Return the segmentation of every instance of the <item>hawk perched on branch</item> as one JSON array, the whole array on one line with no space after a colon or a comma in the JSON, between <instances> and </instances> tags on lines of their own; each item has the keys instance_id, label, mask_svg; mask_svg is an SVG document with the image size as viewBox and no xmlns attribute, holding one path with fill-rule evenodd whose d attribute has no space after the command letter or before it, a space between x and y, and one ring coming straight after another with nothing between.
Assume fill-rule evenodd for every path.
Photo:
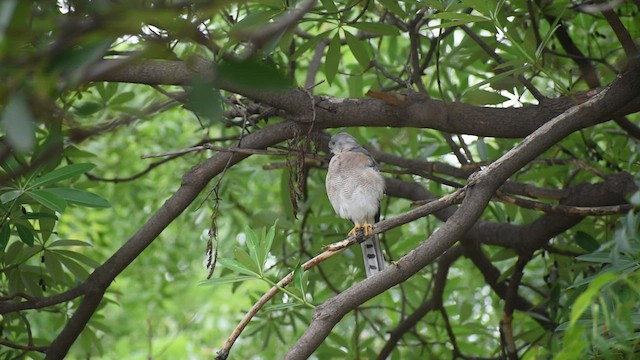
<instances>
[{"instance_id":1,"label":"hawk perched on branch","mask_svg":"<svg viewBox=\"0 0 640 360\"><path fill-rule=\"evenodd\" d=\"M367 277L374 275L384 268L384 260L377 235L373 235L373 228L372 224L378 221L380 216L380 203L384 190L384 179L378 170L376 162L364 148L350 135L346 133L340 133L330 138L329 147L334 155L330 162L326 179L326 190L331 203L335 211L340 217L351 220L355 226L348 234L366 238L361 243Z\"/></svg>"}]
</instances>

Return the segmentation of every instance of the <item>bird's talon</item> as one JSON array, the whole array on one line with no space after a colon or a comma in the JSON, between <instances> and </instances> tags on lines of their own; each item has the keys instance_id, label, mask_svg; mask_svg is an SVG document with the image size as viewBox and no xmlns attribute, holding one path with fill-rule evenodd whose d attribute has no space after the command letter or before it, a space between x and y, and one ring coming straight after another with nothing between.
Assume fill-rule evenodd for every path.
<instances>
[{"instance_id":1,"label":"bird's talon","mask_svg":"<svg viewBox=\"0 0 640 360\"><path fill-rule=\"evenodd\" d=\"M364 236L366 237L370 236L374 234L373 229L373 225L368 223L366 223L362 225Z\"/></svg>"},{"instance_id":2,"label":"bird's talon","mask_svg":"<svg viewBox=\"0 0 640 360\"><path fill-rule=\"evenodd\" d=\"M362 228L359 224L356 224L354 227L348 234L350 236L358 237L358 234Z\"/></svg>"}]
</instances>

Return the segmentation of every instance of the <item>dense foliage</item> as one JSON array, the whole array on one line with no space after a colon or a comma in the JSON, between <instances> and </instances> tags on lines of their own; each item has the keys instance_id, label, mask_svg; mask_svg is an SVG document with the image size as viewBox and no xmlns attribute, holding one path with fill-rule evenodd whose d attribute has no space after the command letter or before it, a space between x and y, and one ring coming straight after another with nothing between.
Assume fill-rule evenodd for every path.
<instances>
[{"instance_id":1,"label":"dense foliage","mask_svg":"<svg viewBox=\"0 0 640 360\"><path fill-rule=\"evenodd\" d=\"M5 358L215 358L304 358L313 351L315 358L419 358L630 359L640 352L640 246L638 207L640 79L638 1L454 0L289 1L69 0L47 1L4 0L0 5L0 167L0 357ZM388 270L365 281L359 246L326 253L324 246L344 239L352 224L336 216L325 194L328 136L343 129L369 147L388 181L380 226ZM264 306L250 310L268 290ZM232 333L243 317L251 322Z\"/></svg>"}]
</instances>

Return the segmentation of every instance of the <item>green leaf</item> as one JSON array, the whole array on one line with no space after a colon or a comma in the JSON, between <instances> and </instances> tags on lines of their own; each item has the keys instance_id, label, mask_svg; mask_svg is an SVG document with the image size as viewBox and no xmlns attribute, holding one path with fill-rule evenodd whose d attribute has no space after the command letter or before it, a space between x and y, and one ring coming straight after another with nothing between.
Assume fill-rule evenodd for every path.
<instances>
[{"instance_id":1,"label":"green leaf","mask_svg":"<svg viewBox=\"0 0 640 360\"><path fill-rule=\"evenodd\" d=\"M231 31L234 35L241 36L245 33L251 31L256 30L258 27L263 26L272 19L283 12L279 9L274 10L268 10L259 12L255 12L248 15L234 25Z\"/></svg>"},{"instance_id":2,"label":"green leaf","mask_svg":"<svg viewBox=\"0 0 640 360\"><path fill-rule=\"evenodd\" d=\"M508 248L503 248L499 250L494 254L490 256L491 262L500 261L511 259L517 257L517 253L512 249Z\"/></svg>"},{"instance_id":3,"label":"green leaf","mask_svg":"<svg viewBox=\"0 0 640 360\"><path fill-rule=\"evenodd\" d=\"M428 30L463 25L471 23L482 22L489 21L490 19L483 16L471 15L472 14L453 12L439 12L429 16L430 19L442 20L439 25L430 26L426 28Z\"/></svg>"},{"instance_id":4,"label":"green leaf","mask_svg":"<svg viewBox=\"0 0 640 360\"><path fill-rule=\"evenodd\" d=\"M485 14L483 13L488 12L488 5L489 3L485 0L462 0L462 3L467 7L473 8L475 10L479 12Z\"/></svg>"},{"instance_id":5,"label":"green leaf","mask_svg":"<svg viewBox=\"0 0 640 360\"><path fill-rule=\"evenodd\" d=\"M49 272L53 280L57 283L65 283L66 278L64 270L63 270L61 261L58 255L49 251L44 252L45 262L45 266Z\"/></svg>"},{"instance_id":6,"label":"green leaf","mask_svg":"<svg viewBox=\"0 0 640 360\"><path fill-rule=\"evenodd\" d=\"M303 304L299 302L291 302L289 303L283 303L265 306L263 310L268 312L272 311L287 310L297 307L302 306Z\"/></svg>"},{"instance_id":7,"label":"green leaf","mask_svg":"<svg viewBox=\"0 0 640 360\"><path fill-rule=\"evenodd\" d=\"M575 235L575 239L578 246L579 246L583 249L588 252L594 252L598 249L600 245L594 237L587 233L583 231L577 231Z\"/></svg>"},{"instance_id":8,"label":"green leaf","mask_svg":"<svg viewBox=\"0 0 640 360\"><path fill-rule=\"evenodd\" d=\"M77 81L84 73L84 69L91 64L102 57L108 50L115 38L107 37L98 38L94 36L89 39L85 36L86 41L82 44L73 47L69 47L60 52L52 61L52 67L66 72L71 81Z\"/></svg>"},{"instance_id":9,"label":"green leaf","mask_svg":"<svg viewBox=\"0 0 640 360\"><path fill-rule=\"evenodd\" d=\"M46 243L52 234L56 223L58 219L55 215L55 211L52 210L45 206L41 206L41 213L37 214L39 218L37 218L40 229L41 236L44 243Z\"/></svg>"},{"instance_id":10,"label":"green leaf","mask_svg":"<svg viewBox=\"0 0 640 360\"><path fill-rule=\"evenodd\" d=\"M347 82L349 91L349 97L355 98L359 98L364 96L364 90L363 92L364 87L363 76L360 74L353 74L347 78Z\"/></svg>"},{"instance_id":11,"label":"green leaf","mask_svg":"<svg viewBox=\"0 0 640 360\"><path fill-rule=\"evenodd\" d=\"M570 327L572 327L590 305L594 297L599 294L600 289L604 286L616 280L618 276L611 272L605 272L600 275L591 282L587 288L576 300L571 308L570 321Z\"/></svg>"},{"instance_id":12,"label":"green leaf","mask_svg":"<svg viewBox=\"0 0 640 360\"><path fill-rule=\"evenodd\" d=\"M5 161L0 162L0 166L8 175L12 175L19 172L21 168L21 162L19 162L13 154L9 154L4 160ZM11 150L4 144L0 143L0 151L7 154Z\"/></svg>"},{"instance_id":13,"label":"green leaf","mask_svg":"<svg viewBox=\"0 0 640 360\"><path fill-rule=\"evenodd\" d=\"M0 229L0 253L4 253L10 237L11 232L10 231L10 227L8 222L5 222Z\"/></svg>"},{"instance_id":14,"label":"green leaf","mask_svg":"<svg viewBox=\"0 0 640 360\"><path fill-rule=\"evenodd\" d=\"M12 96L9 100L2 114L1 120L4 127L7 140L11 147L20 153L25 153L31 151L36 144L34 119L26 99L22 94L19 93Z\"/></svg>"},{"instance_id":15,"label":"green leaf","mask_svg":"<svg viewBox=\"0 0 640 360\"><path fill-rule=\"evenodd\" d=\"M341 45L340 41L339 32L336 33L330 42L326 52L324 68L326 79L329 84L332 84L335 77L337 73L340 60Z\"/></svg>"},{"instance_id":16,"label":"green leaf","mask_svg":"<svg viewBox=\"0 0 640 360\"><path fill-rule=\"evenodd\" d=\"M250 60L244 61L224 61L217 66L216 71L222 80L228 82L244 86L249 86L256 89L267 90L273 90L284 89L289 86L289 81L285 75L273 64L262 61Z\"/></svg>"},{"instance_id":17,"label":"green leaf","mask_svg":"<svg viewBox=\"0 0 640 360\"><path fill-rule=\"evenodd\" d=\"M291 60L295 60L301 55L312 47L316 45L320 40L326 38L328 33L329 33L334 30L332 29L333 30L328 30L321 33L302 43L291 56Z\"/></svg>"},{"instance_id":18,"label":"green leaf","mask_svg":"<svg viewBox=\"0 0 640 360\"><path fill-rule=\"evenodd\" d=\"M215 88L211 82L199 77L196 77L192 79L188 92L188 95L187 99L190 110L199 115L202 116L211 123L214 121L218 121L223 115L222 101L219 89Z\"/></svg>"},{"instance_id":19,"label":"green leaf","mask_svg":"<svg viewBox=\"0 0 640 360\"><path fill-rule=\"evenodd\" d=\"M523 72L529 66L524 66L512 69L498 74L492 77L482 81L468 88L463 92L462 97L466 97L466 93L474 91L483 85L492 83L503 79L511 76L520 72Z\"/></svg>"},{"instance_id":20,"label":"green leaf","mask_svg":"<svg viewBox=\"0 0 640 360\"><path fill-rule=\"evenodd\" d=\"M345 38L348 46L352 53L363 69L367 69L370 65L370 57L365 45L366 41L360 40L353 35L349 31L344 31Z\"/></svg>"},{"instance_id":21,"label":"green leaf","mask_svg":"<svg viewBox=\"0 0 640 360\"><path fill-rule=\"evenodd\" d=\"M335 4L333 0L321 0L322 5L325 9L328 12L334 13L339 11Z\"/></svg>"},{"instance_id":22,"label":"green leaf","mask_svg":"<svg viewBox=\"0 0 640 360\"><path fill-rule=\"evenodd\" d=\"M227 258L219 258L218 261L221 265L229 269L237 272L242 274L249 275L253 277L260 277L259 273L253 270L252 271L253 265L248 267L241 263L236 260ZM246 256L248 257L248 253Z\"/></svg>"},{"instance_id":23,"label":"green leaf","mask_svg":"<svg viewBox=\"0 0 640 360\"><path fill-rule=\"evenodd\" d=\"M304 272L302 269L301 264L302 263L298 262L294 270L294 286L298 288L301 292L304 299L305 289L303 278Z\"/></svg>"},{"instance_id":24,"label":"green leaf","mask_svg":"<svg viewBox=\"0 0 640 360\"><path fill-rule=\"evenodd\" d=\"M27 195L42 205L52 210L59 212L64 212L67 205L66 201L61 197L55 194L41 190L33 190L26 192Z\"/></svg>"},{"instance_id":25,"label":"green leaf","mask_svg":"<svg viewBox=\"0 0 640 360\"><path fill-rule=\"evenodd\" d=\"M88 207L99 208L107 208L112 206L109 201L96 194L83 190L79 189L69 188L49 188L41 190L43 192L47 192L61 197L65 200L70 203L84 206Z\"/></svg>"},{"instance_id":26,"label":"green leaf","mask_svg":"<svg viewBox=\"0 0 640 360\"><path fill-rule=\"evenodd\" d=\"M75 260L79 263L89 266L91 268L96 268L101 265L93 259L81 253L73 251L67 250L61 250L55 249L55 253Z\"/></svg>"},{"instance_id":27,"label":"green leaf","mask_svg":"<svg viewBox=\"0 0 640 360\"><path fill-rule=\"evenodd\" d=\"M16 223L15 226L19 236L22 241L27 245L31 247L34 243L35 238L33 230L26 226L18 223Z\"/></svg>"},{"instance_id":28,"label":"green leaf","mask_svg":"<svg viewBox=\"0 0 640 360\"><path fill-rule=\"evenodd\" d=\"M22 242L14 241L8 248L5 254L5 262L8 264L14 264L18 259L19 261L18 256L21 252L24 247L24 242Z\"/></svg>"},{"instance_id":29,"label":"green leaf","mask_svg":"<svg viewBox=\"0 0 640 360\"><path fill-rule=\"evenodd\" d=\"M85 280L89 276L89 272L81 265L75 260L59 254L58 258L65 268L67 268L77 279L81 280Z\"/></svg>"},{"instance_id":30,"label":"green leaf","mask_svg":"<svg viewBox=\"0 0 640 360\"><path fill-rule=\"evenodd\" d=\"M433 19L454 20L463 20L468 22L489 21L490 19L486 17L469 14L465 13L449 12L441 12L430 15L429 14L429 18Z\"/></svg>"},{"instance_id":31,"label":"green leaf","mask_svg":"<svg viewBox=\"0 0 640 360\"><path fill-rule=\"evenodd\" d=\"M445 28L456 26L465 25L474 22L478 22L474 20L454 20L452 21L442 22L439 24L434 26L430 26L424 29L427 30L432 30L436 29ZM485 21L487 20L482 20Z\"/></svg>"},{"instance_id":32,"label":"green leaf","mask_svg":"<svg viewBox=\"0 0 640 360\"><path fill-rule=\"evenodd\" d=\"M225 276L223 277L206 280L200 283L200 285L208 285L206 286L220 285L232 283L243 282L250 280L254 280L257 278L254 276Z\"/></svg>"},{"instance_id":33,"label":"green leaf","mask_svg":"<svg viewBox=\"0 0 640 360\"><path fill-rule=\"evenodd\" d=\"M595 253L587 254L576 257L576 259L581 261L606 264L607 263L611 263L612 261L611 255L609 253L605 253L599 252L601 253Z\"/></svg>"},{"instance_id":34,"label":"green leaf","mask_svg":"<svg viewBox=\"0 0 640 360\"><path fill-rule=\"evenodd\" d=\"M24 193L23 192L22 190L10 190L0 195L0 201L3 205L4 204L16 199L17 198Z\"/></svg>"},{"instance_id":35,"label":"green leaf","mask_svg":"<svg viewBox=\"0 0 640 360\"><path fill-rule=\"evenodd\" d=\"M79 240L67 239L63 239L61 240L57 240L48 245L48 248L57 247L79 246L87 247L91 247L93 246L91 243Z\"/></svg>"},{"instance_id":36,"label":"green leaf","mask_svg":"<svg viewBox=\"0 0 640 360\"><path fill-rule=\"evenodd\" d=\"M255 264L261 269L263 264L260 260L260 256L258 254L260 246L260 241L257 234L248 226L246 226L244 231L246 236L246 243L248 247L251 261ZM239 258L236 252L236 259L242 262L244 261ZM236 249L237 252L241 249Z\"/></svg>"},{"instance_id":37,"label":"green leaf","mask_svg":"<svg viewBox=\"0 0 640 360\"><path fill-rule=\"evenodd\" d=\"M77 115L84 116L89 116L94 114L99 111L104 109L104 105L100 103L93 101L89 101L84 102L77 106L75 106L75 111Z\"/></svg>"},{"instance_id":38,"label":"green leaf","mask_svg":"<svg viewBox=\"0 0 640 360\"><path fill-rule=\"evenodd\" d=\"M30 186L32 188L49 185L55 183L71 178L75 177L88 171L94 168L96 164L88 163L81 163L77 164L73 164L65 166L61 168L56 169L36 179Z\"/></svg>"},{"instance_id":39,"label":"green leaf","mask_svg":"<svg viewBox=\"0 0 640 360\"><path fill-rule=\"evenodd\" d=\"M523 47L526 52L533 58L536 58L536 53L537 47L535 33L533 27L528 27L528 28L524 30Z\"/></svg>"},{"instance_id":40,"label":"green leaf","mask_svg":"<svg viewBox=\"0 0 640 360\"><path fill-rule=\"evenodd\" d=\"M488 91L480 89L473 89L465 92L461 98L463 102L475 105L496 105L504 102L510 99L496 92Z\"/></svg>"},{"instance_id":41,"label":"green leaf","mask_svg":"<svg viewBox=\"0 0 640 360\"><path fill-rule=\"evenodd\" d=\"M270 251L275 237L275 233L276 225L274 224L275 225L271 226L265 237L264 241L261 244L261 252L260 263L261 263L263 267L265 263L269 252Z\"/></svg>"},{"instance_id":42,"label":"green leaf","mask_svg":"<svg viewBox=\"0 0 640 360\"><path fill-rule=\"evenodd\" d=\"M87 158L96 157L96 154L90 152L85 150L82 150L73 145L70 145L64 149L63 152L64 156L76 159L83 158Z\"/></svg>"},{"instance_id":43,"label":"green leaf","mask_svg":"<svg viewBox=\"0 0 640 360\"><path fill-rule=\"evenodd\" d=\"M380 3L387 9L402 18L405 18L407 15L405 11L401 7L399 2L394 0L376 0Z\"/></svg>"},{"instance_id":44,"label":"green leaf","mask_svg":"<svg viewBox=\"0 0 640 360\"><path fill-rule=\"evenodd\" d=\"M103 102L106 103L114 96L118 88L118 83L112 82L104 83L106 82L100 82L102 83L97 83L96 87L95 87L99 94Z\"/></svg>"},{"instance_id":45,"label":"green leaf","mask_svg":"<svg viewBox=\"0 0 640 360\"><path fill-rule=\"evenodd\" d=\"M133 92L129 91L128 92L124 92L119 94L109 101L110 106L111 105L119 105L130 101L134 99L135 95Z\"/></svg>"},{"instance_id":46,"label":"green leaf","mask_svg":"<svg viewBox=\"0 0 640 360\"><path fill-rule=\"evenodd\" d=\"M391 25L382 23L362 22L357 23L349 24L349 26L365 31L370 33L379 35L396 36L400 34L400 30L396 27Z\"/></svg>"}]
</instances>

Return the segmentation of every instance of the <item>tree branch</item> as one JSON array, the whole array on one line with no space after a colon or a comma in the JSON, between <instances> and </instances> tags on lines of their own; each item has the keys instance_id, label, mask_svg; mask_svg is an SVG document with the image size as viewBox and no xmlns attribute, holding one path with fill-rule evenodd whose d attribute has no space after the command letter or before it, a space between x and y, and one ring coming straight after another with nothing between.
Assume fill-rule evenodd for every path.
<instances>
[{"instance_id":1,"label":"tree branch","mask_svg":"<svg viewBox=\"0 0 640 360\"><path fill-rule=\"evenodd\" d=\"M307 92L296 89L280 91L262 91L227 82L221 82L218 86L228 91L243 95L256 101L286 111L289 115L290 120L308 122L314 119L314 127L321 128L364 126L378 126L431 128L451 133L512 138L525 137L556 116L575 105L575 98L581 103L601 93L602 89L580 94L548 100L541 104L517 108L496 108L475 106L457 102L451 103L430 99L425 94L409 94L401 105L391 105L379 100L364 98L344 99L316 96L312 102ZM111 71L102 73L89 72L86 81L106 81L136 83L152 85L186 85L195 76L213 77L214 65L203 58L196 57L188 61L140 60L134 61L103 59L102 63L119 62L123 65ZM625 115L640 110L640 96L635 96L633 101L629 101L619 108L613 109L609 115L599 120L601 122L617 116Z\"/></svg>"}]
</instances>

